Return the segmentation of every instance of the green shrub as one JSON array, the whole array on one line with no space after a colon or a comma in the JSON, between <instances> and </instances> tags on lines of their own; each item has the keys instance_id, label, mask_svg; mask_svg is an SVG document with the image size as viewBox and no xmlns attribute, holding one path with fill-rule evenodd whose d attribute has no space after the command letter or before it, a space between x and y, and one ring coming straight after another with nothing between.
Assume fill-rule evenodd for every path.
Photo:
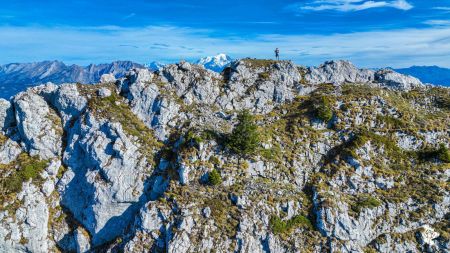
<instances>
[{"instance_id":1,"label":"green shrub","mask_svg":"<svg viewBox=\"0 0 450 253\"><path fill-rule=\"evenodd\" d=\"M361 212L362 209L367 208L375 208L381 205L382 203L377 199L371 196L360 196L355 203L351 206L352 210L358 213Z\"/></svg>"},{"instance_id":2,"label":"green shrub","mask_svg":"<svg viewBox=\"0 0 450 253\"><path fill-rule=\"evenodd\" d=\"M219 172L215 169L211 171L208 176L209 182L210 184L214 186L218 185L222 183L222 178Z\"/></svg>"},{"instance_id":3,"label":"green shrub","mask_svg":"<svg viewBox=\"0 0 450 253\"><path fill-rule=\"evenodd\" d=\"M270 73L268 72L261 72L263 73L259 73L259 78L263 80L268 80L270 77Z\"/></svg>"},{"instance_id":4,"label":"green shrub","mask_svg":"<svg viewBox=\"0 0 450 253\"><path fill-rule=\"evenodd\" d=\"M440 149L433 149L427 148L418 152L418 156L420 160L425 161L429 161L434 159L438 159L443 162L446 163L450 163L450 154L449 150L444 146L446 145L441 144L439 148Z\"/></svg>"},{"instance_id":5,"label":"green shrub","mask_svg":"<svg viewBox=\"0 0 450 253\"><path fill-rule=\"evenodd\" d=\"M194 130L189 130L185 135L185 144L194 145L198 145L204 141L202 137L195 134Z\"/></svg>"},{"instance_id":6,"label":"green shrub","mask_svg":"<svg viewBox=\"0 0 450 253\"><path fill-rule=\"evenodd\" d=\"M443 162L446 163L450 163L450 153L448 149L442 144L441 143L439 150L437 152L437 158Z\"/></svg>"},{"instance_id":7,"label":"green shrub","mask_svg":"<svg viewBox=\"0 0 450 253\"><path fill-rule=\"evenodd\" d=\"M450 110L450 97L447 95L446 97L445 94L442 95L436 98L436 103L438 107L443 109Z\"/></svg>"},{"instance_id":8,"label":"green shrub","mask_svg":"<svg viewBox=\"0 0 450 253\"><path fill-rule=\"evenodd\" d=\"M332 107L330 98L324 95L316 95L318 94L311 96L310 104L311 108L310 109L313 115L317 118L324 122L328 122L332 119L333 115Z\"/></svg>"},{"instance_id":9,"label":"green shrub","mask_svg":"<svg viewBox=\"0 0 450 253\"><path fill-rule=\"evenodd\" d=\"M285 234L291 232L292 229L300 227L311 229L313 228L312 224L308 218L304 216L300 215L297 215L286 221L284 221L280 218L276 216L272 216L270 219L269 224L271 229L274 234Z\"/></svg>"},{"instance_id":10,"label":"green shrub","mask_svg":"<svg viewBox=\"0 0 450 253\"><path fill-rule=\"evenodd\" d=\"M247 111L244 111L238 115L238 124L233 130L227 141L227 145L234 153L245 156L249 155L254 154L260 142L260 136L257 129L257 126L254 121L254 117Z\"/></svg>"}]
</instances>

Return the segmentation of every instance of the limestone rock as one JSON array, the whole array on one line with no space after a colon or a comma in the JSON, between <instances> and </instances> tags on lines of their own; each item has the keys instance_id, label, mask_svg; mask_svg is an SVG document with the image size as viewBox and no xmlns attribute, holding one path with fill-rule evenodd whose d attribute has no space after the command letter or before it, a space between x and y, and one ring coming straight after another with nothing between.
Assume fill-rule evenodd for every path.
<instances>
[{"instance_id":1,"label":"limestone rock","mask_svg":"<svg viewBox=\"0 0 450 253\"><path fill-rule=\"evenodd\" d=\"M340 84L347 83L367 83L371 82L375 80L374 72L370 70L358 69L349 61L344 61L341 60L337 61L328 61L318 67L312 67L308 69L308 72L305 77L307 82L315 84L326 83Z\"/></svg>"},{"instance_id":2,"label":"limestone rock","mask_svg":"<svg viewBox=\"0 0 450 253\"><path fill-rule=\"evenodd\" d=\"M44 98L31 91L21 93L14 97L15 116L17 123L18 121L17 127L20 134L23 147L33 156L37 155L44 159L49 159L61 155L62 137L62 127L61 120L58 115L47 103Z\"/></svg>"},{"instance_id":3,"label":"limestone rock","mask_svg":"<svg viewBox=\"0 0 450 253\"><path fill-rule=\"evenodd\" d=\"M10 102L4 99L0 99L0 131L6 131L7 128L11 127L14 123L14 112Z\"/></svg>"},{"instance_id":4,"label":"limestone rock","mask_svg":"<svg viewBox=\"0 0 450 253\"><path fill-rule=\"evenodd\" d=\"M393 89L408 91L414 88L424 87L423 86L422 82L418 79L414 77L406 75L400 74L392 70L388 69L382 69L384 70L380 70L375 73L375 81Z\"/></svg>"},{"instance_id":5,"label":"limestone rock","mask_svg":"<svg viewBox=\"0 0 450 253\"><path fill-rule=\"evenodd\" d=\"M10 139L8 139L4 144L0 143L0 164L8 164L15 160L20 154L21 154L22 150L19 144L14 141Z\"/></svg>"},{"instance_id":6,"label":"limestone rock","mask_svg":"<svg viewBox=\"0 0 450 253\"><path fill-rule=\"evenodd\" d=\"M106 88L101 88L97 91L97 95L102 98L110 97L111 95L112 94L110 89Z\"/></svg>"},{"instance_id":7,"label":"limestone rock","mask_svg":"<svg viewBox=\"0 0 450 253\"><path fill-rule=\"evenodd\" d=\"M71 122L74 122L81 114L85 109L87 105L87 98L81 95L78 89L76 84L62 84L59 88L55 93L51 101L52 105L57 109L63 121L64 128L66 129L70 126Z\"/></svg>"},{"instance_id":8,"label":"limestone rock","mask_svg":"<svg viewBox=\"0 0 450 253\"><path fill-rule=\"evenodd\" d=\"M48 234L48 224L49 210L44 196L37 187L28 182L24 184L22 192L18 196L18 200L24 202L15 214L15 218L8 218L6 222L2 221L0 224L0 249L5 248L6 252L34 252L43 253L49 251L49 243L47 238Z\"/></svg>"},{"instance_id":9,"label":"limestone rock","mask_svg":"<svg viewBox=\"0 0 450 253\"><path fill-rule=\"evenodd\" d=\"M76 122L70 133L68 148L64 155L64 160L69 169L58 185L59 192L62 198L61 203L69 209L75 217L89 232L92 236L92 245L99 245L120 235L133 218L132 215L146 198L143 194L145 177L149 173L148 162L144 156L139 152L139 145L135 143L131 137L126 135L120 124L98 119L93 114L86 114Z\"/></svg>"},{"instance_id":10,"label":"limestone rock","mask_svg":"<svg viewBox=\"0 0 450 253\"><path fill-rule=\"evenodd\" d=\"M114 74L110 73L108 74L103 74L100 78L100 83L112 83L116 82L116 78L115 78Z\"/></svg>"}]
</instances>

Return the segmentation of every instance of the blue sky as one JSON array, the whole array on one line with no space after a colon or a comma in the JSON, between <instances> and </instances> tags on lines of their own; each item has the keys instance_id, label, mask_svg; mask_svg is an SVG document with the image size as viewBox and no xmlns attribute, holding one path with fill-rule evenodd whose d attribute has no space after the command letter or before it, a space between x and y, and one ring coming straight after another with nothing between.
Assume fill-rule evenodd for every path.
<instances>
[{"instance_id":1,"label":"blue sky","mask_svg":"<svg viewBox=\"0 0 450 253\"><path fill-rule=\"evenodd\" d=\"M69 63L85 64L107 62L115 60L131 60L142 63L154 61L170 62L182 60L192 60L203 56L224 53L236 58L246 57L265 58L273 57L273 48L280 47L282 58L306 65L316 65L328 59L348 59L363 67L379 67L383 66L402 67L414 65L435 65L450 67L450 0L298 0L202 1L198 0L182 1L175 0L167 1L122 1L113 0L105 1L16 0L10 1L4 0L0 12L0 63L41 61L57 59Z\"/></svg>"}]
</instances>

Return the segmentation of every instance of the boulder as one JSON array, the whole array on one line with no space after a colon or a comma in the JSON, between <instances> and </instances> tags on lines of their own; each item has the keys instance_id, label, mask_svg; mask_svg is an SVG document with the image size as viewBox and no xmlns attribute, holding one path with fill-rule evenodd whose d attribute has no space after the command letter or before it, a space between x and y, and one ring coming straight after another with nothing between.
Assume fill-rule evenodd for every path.
<instances>
[{"instance_id":1,"label":"boulder","mask_svg":"<svg viewBox=\"0 0 450 253\"><path fill-rule=\"evenodd\" d=\"M100 79L100 83L114 83L116 82L116 78L115 78L114 74L110 73L108 74L103 74Z\"/></svg>"}]
</instances>

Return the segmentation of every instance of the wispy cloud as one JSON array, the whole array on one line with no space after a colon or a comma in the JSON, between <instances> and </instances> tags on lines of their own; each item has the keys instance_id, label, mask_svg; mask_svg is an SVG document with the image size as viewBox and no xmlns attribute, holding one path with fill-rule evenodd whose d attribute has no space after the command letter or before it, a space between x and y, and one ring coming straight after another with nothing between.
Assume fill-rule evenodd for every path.
<instances>
[{"instance_id":1,"label":"wispy cloud","mask_svg":"<svg viewBox=\"0 0 450 253\"><path fill-rule=\"evenodd\" d=\"M119 47L127 47L136 48L140 48L138 46L132 45L119 45Z\"/></svg>"},{"instance_id":2,"label":"wispy cloud","mask_svg":"<svg viewBox=\"0 0 450 253\"><path fill-rule=\"evenodd\" d=\"M291 59L300 64L315 65L330 59L348 59L361 66L370 67L390 66L401 67L417 64L424 65L439 65L450 67L448 59L450 52L450 27L442 26L432 26L425 29L406 29L323 35L289 35L269 34L256 36L252 38L223 37L219 38L211 36L212 31L182 27L166 26L153 26L142 28L127 28L109 26L105 27L87 27L83 28L63 27L54 28L42 27L0 27L0 47L1 63L38 61L49 59L57 59L80 64L87 64L93 62L109 62L115 60L131 60L143 63L147 63L156 60L167 62L177 61L181 59L191 60L220 52L225 52L235 57L246 57L269 58L273 57L273 49L277 47L281 49L281 56L285 59Z\"/></svg>"},{"instance_id":3,"label":"wispy cloud","mask_svg":"<svg viewBox=\"0 0 450 253\"><path fill-rule=\"evenodd\" d=\"M410 10L414 6L405 0L378 1L356 0L313 0L311 1L301 2L289 5L287 9L292 11L299 12L322 11L329 11L352 12L359 11L376 8L393 8L401 10Z\"/></svg>"},{"instance_id":4,"label":"wispy cloud","mask_svg":"<svg viewBox=\"0 0 450 253\"><path fill-rule=\"evenodd\" d=\"M124 20L126 20L132 18L136 16L136 13L131 13L127 15L122 18Z\"/></svg>"},{"instance_id":5,"label":"wispy cloud","mask_svg":"<svg viewBox=\"0 0 450 253\"><path fill-rule=\"evenodd\" d=\"M423 23L429 25L434 26L450 26L450 20L428 20Z\"/></svg>"},{"instance_id":6,"label":"wispy cloud","mask_svg":"<svg viewBox=\"0 0 450 253\"><path fill-rule=\"evenodd\" d=\"M437 7L434 7L431 9L443 11L446 12L450 12L450 7L446 6L441 6Z\"/></svg>"}]
</instances>

